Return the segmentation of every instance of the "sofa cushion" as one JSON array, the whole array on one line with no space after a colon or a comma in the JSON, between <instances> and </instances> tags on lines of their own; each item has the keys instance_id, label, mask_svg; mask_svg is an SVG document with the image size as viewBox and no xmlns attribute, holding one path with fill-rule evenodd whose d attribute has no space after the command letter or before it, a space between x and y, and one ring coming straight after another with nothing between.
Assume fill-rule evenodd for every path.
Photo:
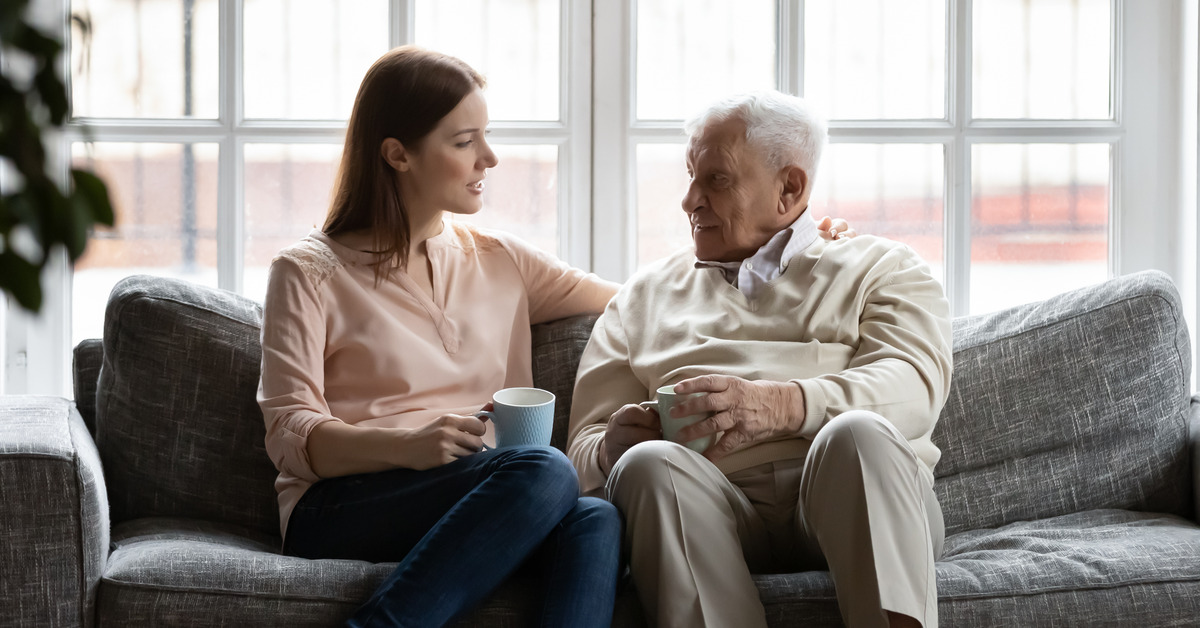
<instances>
[{"instance_id":1,"label":"sofa cushion","mask_svg":"<svg viewBox=\"0 0 1200 628\"><path fill-rule=\"evenodd\" d=\"M1175 626L1193 625L1200 613L1200 526L1176 516L1112 510L1096 510L987 530L979 530L947 537L943 558L936 564L940 624L948 626ZM833 583L826 571L754 576L772 626L797 625L796 618L805 617L804 626L841 626Z\"/></svg>"},{"instance_id":2,"label":"sofa cushion","mask_svg":"<svg viewBox=\"0 0 1200 628\"><path fill-rule=\"evenodd\" d=\"M1101 508L1126 508L1191 516L1187 423L1190 399L1190 347L1179 296L1169 278L1159 271L1146 271L994 314L957 319L954 323L954 373L949 398L932 437L944 454L934 473L948 533Z\"/></svg>"},{"instance_id":3,"label":"sofa cushion","mask_svg":"<svg viewBox=\"0 0 1200 628\"><path fill-rule=\"evenodd\" d=\"M319 627L340 625L364 602L396 565L348 560L310 560L278 555L272 536L225 524L166 518L151 518L126 523L113 529L114 548L100 586L98 612L102 623L121 626L256 626ZM457 623L461 626L492 625L522 625L535 614L541 587L532 574L519 573L501 586L488 600ZM641 625L640 610L632 591L625 590L618 602L619 625Z\"/></svg>"},{"instance_id":4,"label":"sofa cushion","mask_svg":"<svg viewBox=\"0 0 1200 628\"><path fill-rule=\"evenodd\" d=\"M573 398L574 382L579 360L590 337L591 332L598 315L583 315L532 326L532 340L531 338L533 381L534 386L550 391L556 396L555 417L551 441L551 445L565 452L571 403Z\"/></svg>"},{"instance_id":5,"label":"sofa cushion","mask_svg":"<svg viewBox=\"0 0 1200 628\"><path fill-rule=\"evenodd\" d=\"M97 444L103 461L114 524L143 517L174 516L226 522L272 533L279 529L274 483L277 473L264 448L265 426L255 399L261 359L259 335L260 305L233 293L166 278L136 276L122 280L113 290L106 310L103 364L100 373L96 412Z\"/></svg>"}]
</instances>

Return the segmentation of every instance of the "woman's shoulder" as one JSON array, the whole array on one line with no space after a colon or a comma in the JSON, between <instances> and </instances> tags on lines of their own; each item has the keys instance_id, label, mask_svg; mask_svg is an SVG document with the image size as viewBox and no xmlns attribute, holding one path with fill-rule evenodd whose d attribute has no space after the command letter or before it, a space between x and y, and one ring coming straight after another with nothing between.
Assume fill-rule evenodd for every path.
<instances>
[{"instance_id":1,"label":"woman's shoulder","mask_svg":"<svg viewBox=\"0 0 1200 628\"><path fill-rule=\"evenodd\" d=\"M319 285L325 281L345 264L319 232L314 231L300 241L281 250L272 261L272 273L278 272L283 269L279 262L289 263L296 268L315 286Z\"/></svg>"},{"instance_id":2,"label":"woman's shoulder","mask_svg":"<svg viewBox=\"0 0 1200 628\"><path fill-rule=\"evenodd\" d=\"M450 246L469 252L485 253L503 249L512 238L504 232L450 219L446 224L446 243Z\"/></svg>"}]
</instances>

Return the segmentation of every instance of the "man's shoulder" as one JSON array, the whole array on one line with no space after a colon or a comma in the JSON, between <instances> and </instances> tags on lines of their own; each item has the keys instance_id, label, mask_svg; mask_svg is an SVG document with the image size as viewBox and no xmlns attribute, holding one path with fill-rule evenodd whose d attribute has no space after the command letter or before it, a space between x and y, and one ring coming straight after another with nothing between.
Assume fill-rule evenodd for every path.
<instances>
[{"instance_id":1,"label":"man's shoulder","mask_svg":"<svg viewBox=\"0 0 1200 628\"><path fill-rule=\"evenodd\" d=\"M630 288L655 287L667 282L677 282L681 276L694 269L695 257L693 249L689 247L683 247L662 258L648 264L637 271L624 284L623 288Z\"/></svg>"},{"instance_id":2,"label":"man's shoulder","mask_svg":"<svg viewBox=\"0 0 1200 628\"><path fill-rule=\"evenodd\" d=\"M822 262L833 262L840 266L853 266L865 269L882 265L898 265L907 262L923 262L918 253L906 243L875 235L865 234L852 238L823 243L816 253Z\"/></svg>"}]
</instances>

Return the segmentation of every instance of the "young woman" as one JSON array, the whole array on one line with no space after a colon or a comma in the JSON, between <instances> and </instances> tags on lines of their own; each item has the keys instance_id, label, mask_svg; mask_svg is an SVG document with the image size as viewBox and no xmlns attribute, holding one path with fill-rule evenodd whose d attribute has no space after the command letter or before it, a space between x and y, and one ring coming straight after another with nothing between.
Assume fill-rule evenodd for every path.
<instances>
[{"instance_id":1,"label":"young woman","mask_svg":"<svg viewBox=\"0 0 1200 628\"><path fill-rule=\"evenodd\" d=\"M543 577L542 626L609 626L615 593L621 524L615 508L602 500L579 497L576 475L566 456L548 446L480 451L491 440L490 425L472 416L498 389L531 385L530 324L602 310L618 286L570 267L514 237L444 221L444 215L479 212L486 171L498 162L485 138L488 120L481 75L455 58L407 46L387 53L373 65L362 82L350 120L335 194L324 228L281 252L271 266L263 320L263 371L259 398L267 427L267 449L280 472L277 482L286 553L309 558L342 558L400 563L350 622L350 626L441 626L478 603L524 563Z\"/></svg>"},{"instance_id":2,"label":"young woman","mask_svg":"<svg viewBox=\"0 0 1200 628\"><path fill-rule=\"evenodd\" d=\"M621 523L615 508L602 500L579 497L576 475L565 455L549 447L481 450L493 440L489 425L472 416L500 388L532 385L529 325L583 313L600 313L618 285L572 268L515 237L446 220L446 215L479 212L486 171L498 163L486 140L488 118L481 75L456 58L408 46L389 51L370 68L360 87L350 119L333 201L323 228L281 252L271 266L263 318L263 367L259 400L267 427L266 448L275 464L285 553L308 558L339 558L400 563L349 622L351 626L439 626L473 607L520 567L542 577L541 626L609 626L617 578ZM847 226L822 223L827 238Z\"/></svg>"}]
</instances>

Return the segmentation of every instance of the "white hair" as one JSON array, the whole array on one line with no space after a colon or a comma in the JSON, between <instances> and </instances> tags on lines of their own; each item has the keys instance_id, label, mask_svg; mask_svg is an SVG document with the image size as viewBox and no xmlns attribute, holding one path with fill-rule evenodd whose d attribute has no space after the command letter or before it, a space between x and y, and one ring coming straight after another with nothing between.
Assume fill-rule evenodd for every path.
<instances>
[{"instance_id":1,"label":"white hair","mask_svg":"<svg viewBox=\"0 0 1200 628\"><path fill-rule=\"evenodd\" d=\"M710 105L705 111L685 123L684 129L690 140L710 122L718 122L733 118L739 119L746 124L746 141L763 154L769 167L777 169L792 165L798 166L807 173L810 183L814 178L828 135L826 122L803 99L776 91L759 91L732 96Z\"/></svg>"}]
</instances>

